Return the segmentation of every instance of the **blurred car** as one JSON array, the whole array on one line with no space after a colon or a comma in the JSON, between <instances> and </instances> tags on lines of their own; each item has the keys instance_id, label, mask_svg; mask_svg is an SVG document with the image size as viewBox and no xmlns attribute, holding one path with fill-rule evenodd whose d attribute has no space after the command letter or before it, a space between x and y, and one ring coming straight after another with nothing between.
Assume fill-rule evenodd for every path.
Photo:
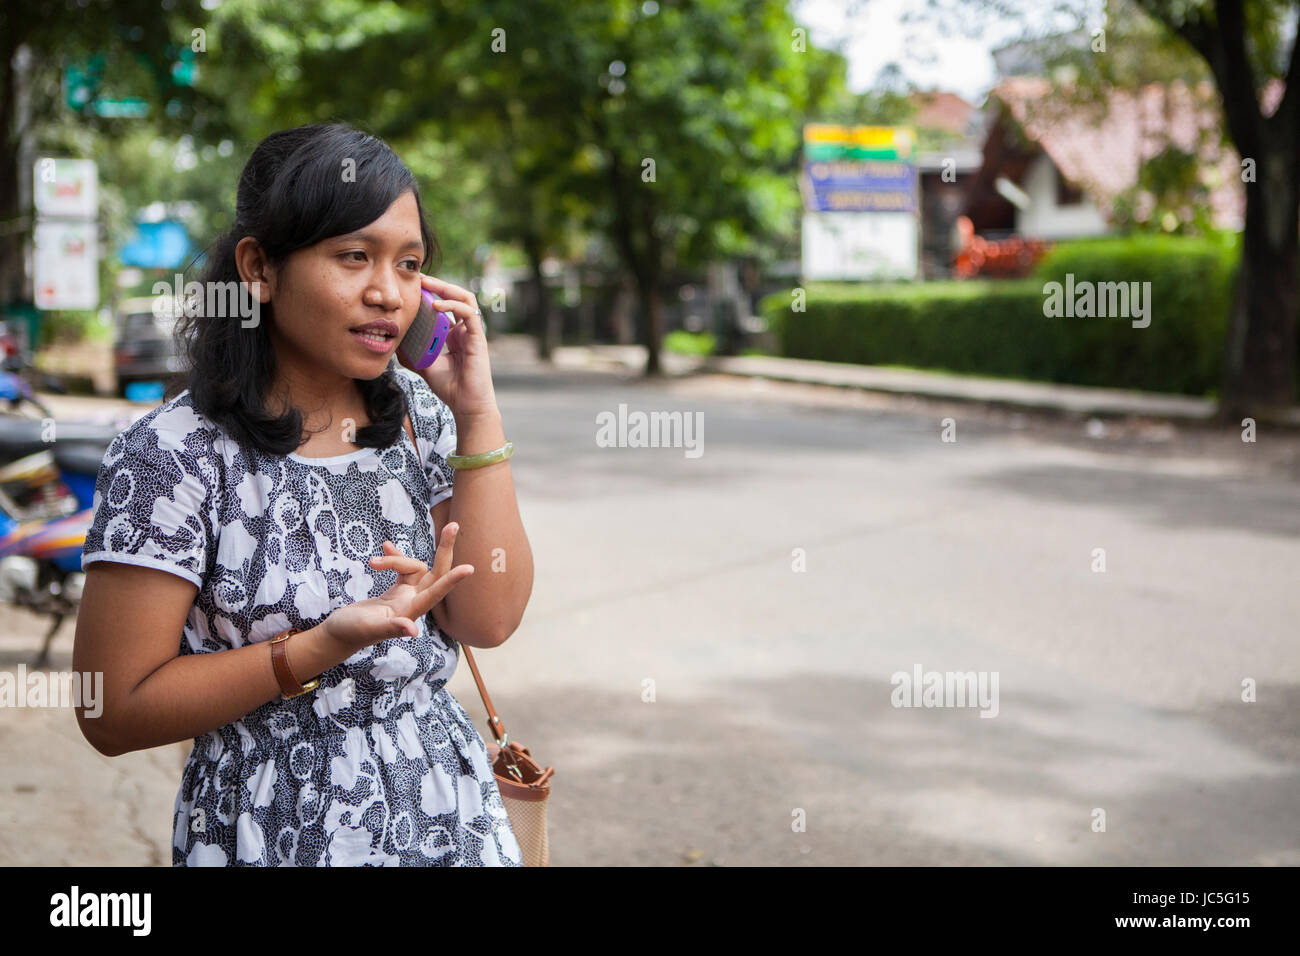
<instances>
[{"instance_id":1,"label":"blurred car","mask_svg":"<svg viewBox=\"0 0 1300 956\"><path fill-rule=\"evenodd\" d=\"M151 381L164 382L183 367L183 360L174 338L174 328L177 315L170 299L162 299L167 305L159 307L161 317L155 314L155 297L126 299L118 307L115 319L114 364L118 396L125 396L127 386L134 382Z\"/></svg>"}]
</instances>

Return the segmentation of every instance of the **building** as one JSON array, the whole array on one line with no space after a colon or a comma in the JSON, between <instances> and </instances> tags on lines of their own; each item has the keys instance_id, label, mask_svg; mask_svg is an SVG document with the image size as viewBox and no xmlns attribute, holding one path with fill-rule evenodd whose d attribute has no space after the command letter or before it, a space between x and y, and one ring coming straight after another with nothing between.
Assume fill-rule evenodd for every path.
<instances>
[{"instance_id":1,"label":"building","mask_svg":"<svg viewBox=\"0 0 1300 956\"><path fill-rule=\"evenodd\" d=\"M1138 189L1143 165L1172 146L1194 158L1210 221L1217 228L1240 229L1244 219L1245 198L1240 157L1222 142L1222 119L1218 96L1212 85L1151 84L1139 90L1111 89L1100 103L1084 105L1054 91L1052 82L1042 77L1018 76L1005 79L990 93L987 109L989 124L983 146L981 166L967 187L965 211L977 235L995 239L1014 235L1026 240L1055 240L1101 235L1113 231L1119 200L1129 201L1137 219L1150 212L1156 198ZM1275 87L1267 95L1281 95Z\"/></svg>"},{"instance_id":2,"label":"building","mask_svg":"<svg viewBox=\"0 0 1300 956\"><path fill-rule=\"evenodd\" d=\"M910 96L915 112L912 122L921 137L922 145L914 159L917 168L920 211L920 270L922 279L946 278L952 276L952 263L956 250L953 243L956 222L964 210L966 182L981 166L981 115L974 106L955 94L941 91L917 91Z\"/></svg>"}]
</instances>

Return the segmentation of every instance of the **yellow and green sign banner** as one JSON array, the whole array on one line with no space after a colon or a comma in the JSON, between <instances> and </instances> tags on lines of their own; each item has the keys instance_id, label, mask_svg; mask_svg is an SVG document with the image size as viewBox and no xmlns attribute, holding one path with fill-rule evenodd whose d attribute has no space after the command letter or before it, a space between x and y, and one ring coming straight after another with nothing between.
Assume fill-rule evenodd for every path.
<instances>
[{"instance_id":1,"label":"yellow and green sign banner","mask_svg":"<svg viewBox=\"0 0 1300 956\"><path fill-rule=\"evenodd\" d=\"M809 124L804 126L804 159L810 162L853 160L905 160L911 158L915 145L915 134L910 127L846 126L830 124Z\"/></svg>"}]
</instances>

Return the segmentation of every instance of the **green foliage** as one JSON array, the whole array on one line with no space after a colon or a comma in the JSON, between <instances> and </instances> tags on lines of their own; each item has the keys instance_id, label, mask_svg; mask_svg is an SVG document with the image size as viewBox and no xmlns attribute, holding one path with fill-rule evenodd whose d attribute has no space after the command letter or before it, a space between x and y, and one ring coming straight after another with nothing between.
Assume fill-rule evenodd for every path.
<instances>
[{"instance_id":1,"label":"green foliage","mask_svg":"<svg viewBox=\"0 0 1300 956\"><path fill-rule=\"evenodd\" d=\"M1217 170L1203 168L1196 155L1171 144L1141 164L1137 183L1123 192L1116 198L1113 209L1113 222L1123 231L1139 231L1185 235L1205 235L1213 229L1210 213L1210 189L1202 173L1217 174Z\"/></svg>"},{"instance_id":2,"label":"green foliage","mask_svg":"<svg viewBox=\"0 0 1300 956\"><path fill-rule=\"evenodd\" d=\"M1126 238L1089 240L1059 245L1040 262L1035 276L1039 282L1062 281L1071 273L1075 282L1150 282L1150 327L1133 329L1128 322L1103 319L1062 320L1072 324L1071 349L1081 364L1079 384L1155 383L1129 386L1199 395L1217 384L1227 326L1236 260L1228 245L1211 240L1174 237L1136 236Z\"/></svg>"},{"instance_id":3,"label":"green foliage","mask_svg":"<svg viewBox=\"0 0 1300 956\"><path fill-rule=\"evenodd\" d=\"M716 337L709 332L695 333L684 330L675 330L664 335L663 345L665 350L686 355L711 355L716 347Z\"/></svg>"},{"instance_id":4,"label":"green foliage","mask_svg":"<svg viewBox=\"0 0 1300 956\"><path fill-rule=\"evenodd\" d=\"M1139 236L1061 244L1043 260L1033 278L1019 281L960 281L905 285L808 285L806 312L792 312L792 293L767 296L760 305L785 356L876 365L888 364L1021 379L1202 395L1217 385L1237 253L1233 243L1207 239ZM1064 280L1068 272L1078 282L1150 282L1150 326L1135 329L1128 318L1053 318L1045 315L1045 283Z\"/></svg>"}]
</instances>

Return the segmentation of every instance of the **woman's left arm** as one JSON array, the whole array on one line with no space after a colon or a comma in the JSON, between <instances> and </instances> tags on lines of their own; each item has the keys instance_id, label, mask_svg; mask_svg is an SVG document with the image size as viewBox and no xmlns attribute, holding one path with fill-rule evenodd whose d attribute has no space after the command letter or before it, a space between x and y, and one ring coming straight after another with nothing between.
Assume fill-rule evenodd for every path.
<instances>
[{"instance_id":1,"label":"woman's left arm","mask_svg":"<svg viewBox=\"0 0 1300 956\"><path fill-rule=\"evenodd\" d=\"M432 609L439 627L459 641L477 647L494 647L504 642L517 629L531 593L534 569L531 550L519 513L509 459L479 468L458 470L455 474L453 495L432 508L436 534L440 535L449 520L459 527L453 546L453 564L470 564L476 570ZM479 412L473 415L456 416L457 454L468 455L500 448L506 441L500 413Z\"/></svg>"},{"instance_id":2,"label":"woman's left arm","mask_svg":"<svg viewBox=\"0 0 1300 956\"><path fill-rule=\"evenodd\" d=\"M531 593L534 561L518 508L509 459L478 468L456 470L453 495L431 509L439 541L447 522L459 525L453 548L454 564L470 564L476 570L433 608L434 619L450 636L470 646L491 647L501 644L517 629ZM457 319L444 344L444 356L427 369L417 370L437 397L452 410L456 425L457 455L472 455L500 448L507 441L492 382L483 318L473 292L428 275L421 275L421 285L438 297L435 307Z\"/></svg>"}]
</instances>

